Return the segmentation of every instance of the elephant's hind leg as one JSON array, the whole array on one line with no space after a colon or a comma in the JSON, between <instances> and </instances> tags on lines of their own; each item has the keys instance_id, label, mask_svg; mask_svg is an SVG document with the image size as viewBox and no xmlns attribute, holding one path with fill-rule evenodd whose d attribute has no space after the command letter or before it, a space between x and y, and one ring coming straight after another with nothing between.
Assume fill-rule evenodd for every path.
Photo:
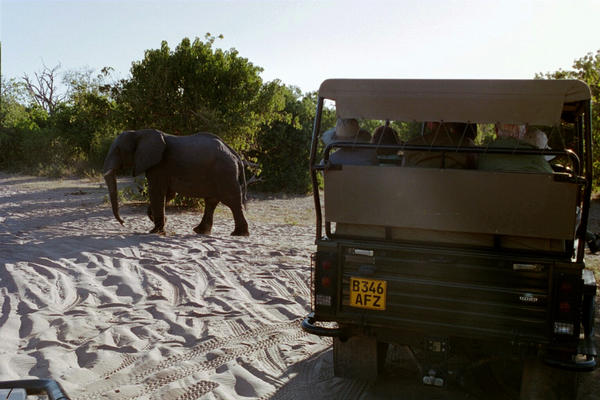
<instances>
[{"instance_id":1,"label":"elephant's hind leg","mask_svg":"<svg viewBox=\"0 0 600 400\"><path fill-rule=\"evenodd\" d=\"M249 231L248 224L240 207L239 215L236 217L234 212L234 219L236 220L235 225L234 231L230 235L237 236L249 236Z\"/></svg>"},{"instance_id":2,"label":"elephant's hind leg","mask_svg":"<svg viewBox=\"0 0 600 400\"><path fill-rule=\"evenodd\" d=\"M210 234L212 229L214 212L220 200L213 198L205 198L205 207L203 216L200 224L193 229L195 233L202 234Z\"/></svg>"},{"instance_id":3,"label":"elephant's hind leg","mask_svg":"<svg viewBox=\"0 0 600 400\"><path fill-rule=\"evenodd\" d=\"M249 232L247 220L246 220L244 215L242 206L241 197L232 201L223 201L224 204L228 206L231 210L233 215L235 226L234 230L230 235L237 236L249 236Z\"/></svg>"}]
</instances>

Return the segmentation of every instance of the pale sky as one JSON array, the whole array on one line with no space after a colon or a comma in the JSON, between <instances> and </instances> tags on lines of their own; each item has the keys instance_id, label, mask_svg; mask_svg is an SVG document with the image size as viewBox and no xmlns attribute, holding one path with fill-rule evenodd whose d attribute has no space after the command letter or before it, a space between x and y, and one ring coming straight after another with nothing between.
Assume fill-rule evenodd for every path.
<instances>
[{"instance_id":1,"label":"pale sky","mask_svg":"<svg viewBox=\"0 0 600 400\"><path fill-rule=\"evenodd\" d=\"M60 63L63 71L90 68L97 70L105 66L113 66L117 78L127 77L132 62L142 60L145 50L158 48L164 39L173 50L183 37L203 37L206 32L225 36L215 44L222 49L236 48L242 56L264 69L262 76L265 81L280 79L283 83L300 87L304 92L316 90L325 78L532 78L537 73L570 68L574 60L600 49L600 0L553 1L503 0L486 1L448 0L397 0L393 1L361 0L302 1L298 0L104 0L0 0L2 56L2 75L7 78L18 78L42 69L42 62L50 68Z\"/></svg>"}]
</instances>

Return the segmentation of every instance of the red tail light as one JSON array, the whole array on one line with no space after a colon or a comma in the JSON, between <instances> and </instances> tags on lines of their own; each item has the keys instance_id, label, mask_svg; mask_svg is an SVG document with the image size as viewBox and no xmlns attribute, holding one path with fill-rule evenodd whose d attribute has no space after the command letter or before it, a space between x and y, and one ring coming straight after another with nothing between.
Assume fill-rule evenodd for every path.
<instances>
[{"instance_id":1,"label":"red tail light","mask_svg":"<svg viewBox=\"0 0 600 400\"><path fill-rule=\"evenodd\" d=\"M580 291L579 287L580 283L579 277L573 274L560 271L555 275L556 283L553 302L554 304L554 334L562 336L562 340L570 340L579 334L580 314Z\"/></svg>"},{"instance_id":2,"label":"red tail light","mask_svg":"<svg viewBox=\"0 0 600 400\"><path fill-rule=\"evenodd\" d=\"M562 314L566 314L570 313L571 309L571 306L569 302L565 301L561 301L560 303L559 301L559 312Z\"/></svg>"},{"instance_id":3,"label":"red tail light","mask_svg":"<svg viewBox=\"0 0 600 400\"><path fill-rule=\"evenodd\" d=\"M315 257L314 280L314 288L316 311L323 311L325 307L329 308L335 306L337 267L336 261L338 256L334 253L322 253L318 252Z\"/></svg>"}]
</instances>

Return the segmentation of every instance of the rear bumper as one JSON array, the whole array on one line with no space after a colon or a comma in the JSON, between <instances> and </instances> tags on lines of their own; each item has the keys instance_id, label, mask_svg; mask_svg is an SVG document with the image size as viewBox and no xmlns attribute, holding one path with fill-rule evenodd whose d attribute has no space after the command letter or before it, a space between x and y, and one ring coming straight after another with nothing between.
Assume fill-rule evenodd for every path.
<instances>
[{"instance_id":1,"label":"rear bumper","mask_svg":"<svg viewBox=\"0 0 600 400\"><path fill-rule=\"evenodd\" d=\"M547 357L543 361L547 364L553 367L568 370L580 372L585 372L594 370L597 366L597 356L595 347L593 341L585 339L579 347L580 353L584 355L586 359L568 361L566 360L555 359L551 357ZM329 328L315 325L316 320L312 311L302 322L301 326L304 331L311 334L328 337L338 337L343 338L348 336L348 332L339 328Z\"/></svg>"},{"instance_id":2,"label":"rear bumper","mask_svg":"<svg viewBox=\"0 0 600 400\"><path fill-rule=\"evenodd\" d=\"M306 332L320 336L333 337L340 337L344 335L342 329L336 328L330 328L318 326L315 325L316 320L315 320L313 311L302 321L301 325L302 329Z\"/></svg>"},{"instance_id":3,"label":"rear bumper","mask_svg":"<svg viewBox=\"0 0 600 400\"><path fill-rule=\"evenodd\" d=\"M581 372L592 371L597 367L597 350L592 336L590 335L581 340L578 345L577 352L581 359L577 360L567 360L554 358L550 356L544 359L544 362L549 365L557 368Z\"/></svg>"},{"instance_id":4,"label":"rear bumper","mask_svg":"<svg viewBox=\"0 0 600 400\"><path fill-rule=\"evenodd\" d=\"M568 370L579 372L587 372L592 371L596 368L597 364L596 356L588 356L588 358L584 360L579 361L568 361L548 359L544 359L545 363L553 367Z\"/></svg>"}]
</instances>

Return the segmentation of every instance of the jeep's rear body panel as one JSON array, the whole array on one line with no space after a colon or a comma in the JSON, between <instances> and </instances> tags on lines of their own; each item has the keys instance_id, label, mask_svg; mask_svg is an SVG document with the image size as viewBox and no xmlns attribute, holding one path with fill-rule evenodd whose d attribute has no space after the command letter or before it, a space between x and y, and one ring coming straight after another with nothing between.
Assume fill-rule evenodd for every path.
<instances>
[{"instance_id":1,"label":"jeep's rear body panel","mask_svg":"<svg viewBox=\"0 0 600 400\"><path fill-rule=\"evenodd\" d=\"M315 309L320 317L337 321L341 324L354 324L376 328L390 328L437 335L485 339L501 339L508 342L537 343L550 343L553 327L550 323L552 312L553 280L558 273L577 283L580 279L582 265L556 262L549 258L532 258L522 255L502 256L495 252L437 247L425 247L417 244L405 245L373 244L369 246L357 241L338 240L334 249L329 242L318 246L319 252L338 255L336 273L341 284L330 306L315 299ZM349 304L350 288L349 281L353 277L385 281L387 285L387 295L385 299L385 310L374 310L357 308Z\"/></svg>"},{"instance_id":2,"label":"jeep's rear body panel","mask_svg":"<svg viewBox=\"0 0 600 400\"><path fill-rule=\"evenodd\" d=\"M325 221L347 224L373 225L389 228L412 229L487 235L503 235L550 239L573 240L575 233L577 196L580 188L576 183L556 181L552 175L546 174L481 171L475 170L365 166L348 165L328 172L324 175Z\"/></svg>"}]
</instances>

